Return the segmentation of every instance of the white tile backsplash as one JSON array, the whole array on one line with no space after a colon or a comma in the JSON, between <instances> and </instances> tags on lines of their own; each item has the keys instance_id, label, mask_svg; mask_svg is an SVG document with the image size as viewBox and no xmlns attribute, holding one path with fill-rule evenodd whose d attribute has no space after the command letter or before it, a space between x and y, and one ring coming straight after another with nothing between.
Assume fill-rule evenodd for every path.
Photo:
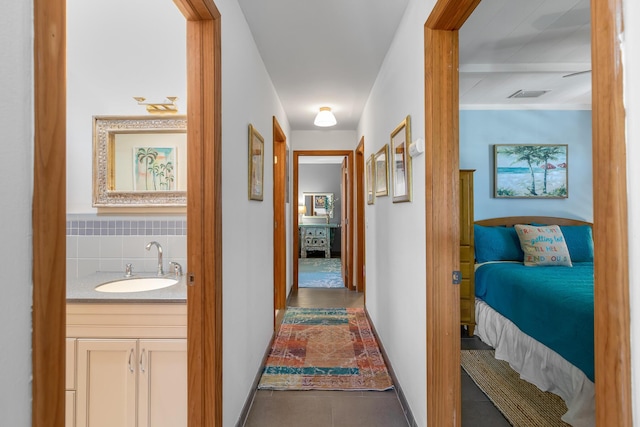
<instances>
[{"instance_id":1,"label":"white tile backsplash","mask_svg":"<svg viewBox=\"0 0 640 427\"><path fill-rule=\"evenodd\" d=\"M134 272L157 272L157 249L153 246L149 252L145 248L150 241L158 241L163 249L163 264L165 271L169 272L169 262L174 261L180 263L185 271L187 262L186 216L158 217L112 217L85 214L87 215L67 215L67 278L82 277L100 271L124 271L125 264L132 263ZM123 221L123 228L114 228L117 221ZM153 229L152 234L147 234L147 229ZM141 225L136 227L130 224Z\"/></svg>"}]
</instances>

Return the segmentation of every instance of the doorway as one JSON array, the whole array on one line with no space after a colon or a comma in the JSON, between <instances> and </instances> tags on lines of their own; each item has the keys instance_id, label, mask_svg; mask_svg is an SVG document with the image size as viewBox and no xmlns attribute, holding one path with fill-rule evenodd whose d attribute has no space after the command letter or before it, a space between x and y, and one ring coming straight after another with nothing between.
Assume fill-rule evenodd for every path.
<instances>
[{"instance_id":1,"label":"doorway","mask_svg":"<svg viewBox=\"0 0 640 427\"><path fill-rule=\"evenodd\" d=\"M309 257L317 255L321 259L316 263L326 265L332 270L325 276L330 278L324 283L334 283L336 273L331 254L340 253L339 276L342 288L353 289L353 230L351 225L353 216L353 151L345 150L320 150L316 151L293 151L293 191L292 196L294 209L292 213L293 233L292 257L293 269L293 292L298 292L301 264L313 267ZM334 172L332 189L318 188L320 184L323 172L316 178L311 177L309 187L300 180L301 159L319 159L330 166ZM314 166L322 166L316 161ZM308 236L300 235L309 232Z\"/></svg>"},{"instance_id":2,"label":"doorway","mask_svg":"<svg viewBox=\"0 0 640 427\"><path fill-rule=\"evenodd\" d=\"M187 19L187 43L188 145L190 154L188 168L188 273L190 284L187 292L188 304L188 361L189 365L188 400L189 425L208 426L222 425L221 345L221 142L220 15L212 0L176 1L176 5ZM34 107L35 137L34 166L33 223L33 260L33 377L32 422L34 426L64 425L65 404L64 381L65 349L66 261L65 235L66 207L65 199L66 151L66 0L34 2Z\"/></svg>"},{"instance_id":3,"label":"doorway","mask_svg":"<svg viewBox=\"0 0 640 427\"><path fill-rule=\"evenodd\" d=\"M286 210L288 183L286 179L287 175L288 161L288 150L286 141L286 137L275 115L273 121L273 209L274 223L273 228L274 288L274 327L280 323L283 316L286 305Z\"/></svg>"},{"instance_id":4,"label":"doorway","mask_svg":"<svg viewBox=\"0 0 640 427\"><path fill-rule=\"evenodd\" d=\"M593 175L602 190L594 193L594 258L598 261L595 265L595 367L599 377L607 380L596 382L596 425L632 426L628 256L625 133L625 114L622 93L622 68L619 38L622 12L620 1L592 0L591 27L599 30L592 32L593 102L593 160ZM425 24L425 128L426 194L427 252L426 265L439 265L439 269L427 269L427 416L429 425L460 426L460 344L458 334L451 331L459 331L459 312L439 308L458 305L458 288L450 286L450 274L459 264L458 247L450 245L459 241L459 231L456 223L457 199L449 196L456 193L458 181L449 179L458 171L458 31L480 1L472 0L462 3L456 0L439 0ZM439 236L433 228L435 223L452 231Z\"/></svg>"}]
</instances>

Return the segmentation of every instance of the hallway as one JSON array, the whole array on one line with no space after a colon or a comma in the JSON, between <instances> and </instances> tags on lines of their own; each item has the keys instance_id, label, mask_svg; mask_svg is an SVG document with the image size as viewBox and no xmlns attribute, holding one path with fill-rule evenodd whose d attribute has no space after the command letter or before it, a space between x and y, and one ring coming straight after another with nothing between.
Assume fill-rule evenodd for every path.
<instances>
[{"instance_id":1,"label":"hallway","mask_svg":"<svg viewBox=\"0 0 640 427\"><path fill-rule=\"evenodd\" d=\"M395 389L383 392L315 391L283 391L257 390L255 397L244 426L249 427L351 427L359 426L384 427L409 426ZM461 368L462 382L462 427L506 427L510 425ZM288 306L293 307L321 308L332 307L364 307L364 294L342 289L318 289L308 288L300 290L289 298ZM462 338L462 348L480 348L484 346L477 338Z\"/></svg>"}]
</instances>

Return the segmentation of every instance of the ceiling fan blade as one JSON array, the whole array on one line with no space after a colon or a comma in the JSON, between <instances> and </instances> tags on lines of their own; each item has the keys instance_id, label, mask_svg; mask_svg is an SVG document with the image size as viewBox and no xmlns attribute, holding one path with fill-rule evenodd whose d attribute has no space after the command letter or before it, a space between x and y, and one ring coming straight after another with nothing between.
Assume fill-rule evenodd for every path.
<instances>
[{"instance_id":1,"label":"ceiling fan blade","mask_svg":"<svg viewBox=\"0 0 640 427\"><path fill-rule=\"evenodd\" d=\"M572 73L562 76L563 78L576 76L579 75L589 73L591 73L591 70L587 70L583 71L577 72Z\"/></svg>"}]
</instances>

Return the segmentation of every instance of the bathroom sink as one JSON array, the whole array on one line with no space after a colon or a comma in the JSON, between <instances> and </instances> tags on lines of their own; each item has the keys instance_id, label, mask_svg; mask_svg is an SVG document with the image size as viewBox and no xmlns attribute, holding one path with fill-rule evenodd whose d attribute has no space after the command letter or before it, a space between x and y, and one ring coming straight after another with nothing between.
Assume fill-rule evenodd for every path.
<instances>
[{"instance_id":1,"label":"bathroom sink","mask_svg":"<svg viewBox=\"0 0 640 427\"><path fill-rule=\"evenodd\" d=\"M95 290L100 292L117 293L125 293L149 291L168 287L178 283L178 280L174 278L160 277L136 277L132 278L121 279L108 282L97 286Z\"/></svg>"}]
</instances>

